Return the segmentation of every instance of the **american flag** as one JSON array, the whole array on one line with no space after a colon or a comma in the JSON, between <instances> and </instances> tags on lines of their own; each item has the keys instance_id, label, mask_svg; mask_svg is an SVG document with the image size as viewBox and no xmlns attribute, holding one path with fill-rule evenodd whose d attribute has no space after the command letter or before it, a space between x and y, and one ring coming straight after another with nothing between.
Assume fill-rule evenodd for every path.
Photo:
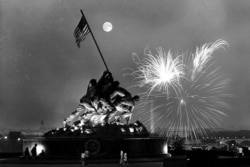
<instances>
[{"instance_id":1,"label":"american flag","mask_svg":"<svg viewBox=\"0 0 250 167\"><path fill-rule=\"evenodd\" d=\"M78 47L80 47L80 43L85 39L90 31L90 29L88 25L87 21L84 15L83 15L79 23L74 32L74 36L76 40L77 41L75 41Z\"/></svg>"}]
</instances>

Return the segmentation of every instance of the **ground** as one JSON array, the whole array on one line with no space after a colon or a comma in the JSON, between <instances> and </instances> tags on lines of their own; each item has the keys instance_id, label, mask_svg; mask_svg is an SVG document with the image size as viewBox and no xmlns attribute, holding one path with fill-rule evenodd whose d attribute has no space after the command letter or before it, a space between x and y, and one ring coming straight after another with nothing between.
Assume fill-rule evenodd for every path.
<instances>
[{"instance_id":1,"label":"ground","mask_svg":"<svg viewBox=\"0 0 250 167\"><path fill-rule=\"evenodd\" d=\"M0 164L0 167L55 167L53 166L60 167L81 167L84 165L78 164ZM161 162L148 162L144 163L131 163L127 166L132 167L162 167L163 165L163 163ZM123 167L117 163L118 164L89 164L88 167Z\"/></svg>"}]
</instances>

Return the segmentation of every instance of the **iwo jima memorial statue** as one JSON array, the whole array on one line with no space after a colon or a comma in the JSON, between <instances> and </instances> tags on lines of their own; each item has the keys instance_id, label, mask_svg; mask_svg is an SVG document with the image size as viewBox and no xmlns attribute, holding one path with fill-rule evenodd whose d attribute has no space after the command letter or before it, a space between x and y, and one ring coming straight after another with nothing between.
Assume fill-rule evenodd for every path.
<instances>
[{"instance_id":1,"label":"iwo jima memorial statue","mask_svg":"<svg viewBox=\"0 0 250 167\"><path fill-rule=\"evenodd\" d=\"M80 47L80 44L86 37L90 33L96 45L100 55L106 68L103 74L99 80L91 79L89 82L86 93L80 100L78 107L63 122L63 127L51 130L44 134L43 137L28 137L23 140L23 151L27 148L31 148L35 145L46 152L46 156L51 157L65 156L78 157L84 151L88 150L91 156L119 156L121 150L126 151L131 156L144 156L148 154L162 154L162 149L165 143L165 139L159 138L151 137L144 125L139 121L132 123L131 122L132 113L136 102L140 100L138 95L133 96L125 89L121 87L119 81L114 80L112 74L109 70L99 48L82 10L81 9L82 17L74 32L74 35L76 39L77 46Z\"/></svg>"}]
</instances>

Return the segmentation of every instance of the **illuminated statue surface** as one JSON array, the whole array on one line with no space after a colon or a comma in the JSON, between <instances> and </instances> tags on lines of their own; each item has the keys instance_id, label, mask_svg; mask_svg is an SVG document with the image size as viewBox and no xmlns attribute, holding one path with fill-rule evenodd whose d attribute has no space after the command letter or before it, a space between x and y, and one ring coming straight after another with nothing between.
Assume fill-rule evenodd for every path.
<instances>
[{"instance_id":1,"label":"illuminated statue surface","mask_svg":"<svg viewBox=\"0 0 250 167\"><path fill-rule=\"evenodd\" d=\"M87 90L86 94L80 99L80 103L74 112L70 113L72 114L64 120L64 126L73 126L77 129L84 125L93 125L91 126L110 124L116 123L117 124L129 124L131 119L133 109L134 109L135 102L139 100L139 96L133 96L125 89L119 86L119 82L114 80L111 73L109 71L105 71L101 77L98 82L94 79L90 80Z\"/></svg>"}]
</instances>

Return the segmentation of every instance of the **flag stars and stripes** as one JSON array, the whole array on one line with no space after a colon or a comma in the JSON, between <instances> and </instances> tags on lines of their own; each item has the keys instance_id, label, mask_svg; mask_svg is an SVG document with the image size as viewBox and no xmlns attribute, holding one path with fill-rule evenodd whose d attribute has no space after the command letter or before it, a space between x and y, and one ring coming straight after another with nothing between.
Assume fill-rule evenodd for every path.
<instances>
[{"instance_id":1,"label":"flag stars and stripes","mask_svg":"<svg viewBox=\"0 0 250 167\"><path fill-rule=\"evenodd\" d=\"M85 39L90 31L90 29L84 16L83 15L79 23L74 32L74 36L76 40L77 41L75 41L78 47L80 47L80 43Z\"/></svg>"}]
</instances>

